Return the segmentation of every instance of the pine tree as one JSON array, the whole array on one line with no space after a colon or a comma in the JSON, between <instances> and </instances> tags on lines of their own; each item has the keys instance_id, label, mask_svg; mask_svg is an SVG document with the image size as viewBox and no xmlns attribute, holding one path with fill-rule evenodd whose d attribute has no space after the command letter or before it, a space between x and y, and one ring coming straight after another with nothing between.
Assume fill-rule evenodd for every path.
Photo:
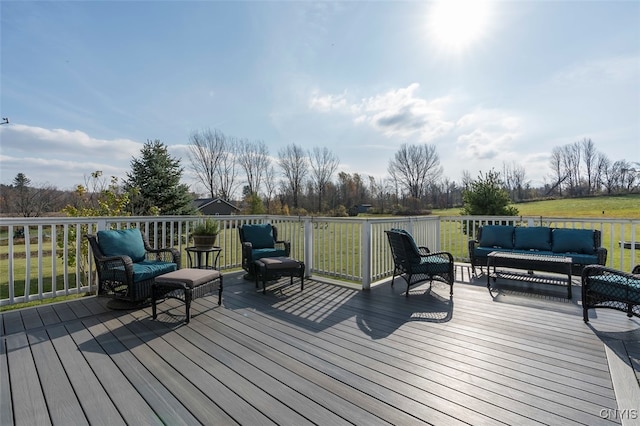
<instances>
[{"instance_id":1,"label":"pine tree","mask_svg":"<svg viewBox=\"0 0 640 426\"><path fill-rule=\"evenodd\" d=\"M505 216L514 216L518 214L518 210L514 206L510 206L511 201L508 192L502 188L502 183L498 172L491 170L484 177L481 172L479 178L471 183L470 188L463 191L463 201L464 205L461 214L464 215L482 215Z\"/></svg>"},{"instance_id":2,"label":"pine tree","mask_svg":"<svg viewBox=\"0 0 640 426\"><path fill-rule=\"evenodd\" d=\"M147 215L151 214L172 215L186 215L195 213L188 187L180 182L182 175L183 169L180 165L180 160L172 158L168 152L168 147L158 140L148 141L141 150L141 159L132 159L131 164L132 172L128 173L125 188L133 194L131 202L134 215Z\"/></svg>"}]
</instances>

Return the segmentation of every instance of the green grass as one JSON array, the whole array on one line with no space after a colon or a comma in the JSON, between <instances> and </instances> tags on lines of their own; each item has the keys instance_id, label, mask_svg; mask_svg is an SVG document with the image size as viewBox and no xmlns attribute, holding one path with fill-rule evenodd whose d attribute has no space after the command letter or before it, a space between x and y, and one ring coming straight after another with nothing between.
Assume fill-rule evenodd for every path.
<instances>
[{"instance_id":1,"label":"green grass","mask_svg":"<svg viewBox=\"0 0 640 426\"><path fill-rule=\"evenodd\" d=\"M630 194L619 196L609 196L567 199L548 200L514 204L521 216L565 217L570 218L611 218L640 219L640 194ZM452 209L439 209L433 210L432 214L444 216L456 216L460 215L460 208Z\"/></svg>"},{"instance_id":2,"label":"green grass","mask_svg":"<svg viewBox=\"0 0 640 426\"><path fill-rule=\"evenodd\" d=\"M564 200L551 200L517 204L521 216L565 218L592 218L596 222L600 219L640 219L640 194L633 195L606 197L598 197ZM348 276L359 268L360 258L357 242L358 234L353 226L347 222L325 226L319 221L313 230L316 243L332 250L315 249L314 265L334 270L343 276ZM626 269L640 262L640 250L636 250L636 259L631 259L631 250L623 250L618 247L617 241L631 239L632 233L630 224L612 226L605 225L602 229L604 245L609 251L610 264L617 269L624 263ZM463 233L459 223L442 222L441 249L451 252L458 259L466 259L468 237ZM26 261L24 257L24 244L16 242L13 252L19 256L14 259L14 277L16 297L23 296L26 273ZM0 299L8 298L8 248L6 239L0 242ZM301 248L303 244L303 233L299 232L300 222L285 222L279 224L280 236L297 236L296 241L291 241L293 247ZM44 293L51 292L52 280L51 256L46 254L43 258L42 284ZM37 260L32 260L30 270L30 294L38 294L38 281ZM238 232L236 228L224 229L217 240L219 245L226 245L237 238ZM224 256L230 256L237 261L241 260L240 245L235 243L234 247L225 246L220 261L224 265ZM57 257L55 286L58 290L63 289L63 261ZM459 209L435 210L432 214L443 216L459 216L460 208ZM75 286L75 267L69 273L69 286ZM45 251L51 249L51 240L46 237L42 244ZM32 256L37 256L38 245L35 243L31 245ZM640 225L636 225L635 239L640 241ZM187 266L185 250L182 254L183 265ZM378 250L386 250L384 243ZM47 303L55 299L45 299ZM559 226L555 222L550 226ZM8 307L0 307L1 311ZM610 241L614 242L613 248Z\"/></svg>"}]
</instances>

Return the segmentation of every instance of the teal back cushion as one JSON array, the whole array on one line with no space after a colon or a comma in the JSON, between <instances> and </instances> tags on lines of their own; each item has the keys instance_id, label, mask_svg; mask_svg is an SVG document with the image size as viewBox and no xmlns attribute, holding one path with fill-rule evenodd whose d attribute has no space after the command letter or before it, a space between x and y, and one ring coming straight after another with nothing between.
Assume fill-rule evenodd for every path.
<instances>
[{"instance_id":1,"label":"teal back cushion","mask_svg":"<svg viewBox=\"0 0 640 426\"><path fill-rule=\"evenodd\" d=\"M273 248L275 245L271 224L255 224L253 225L243 225L242 229L243 231L245 241L252 243L252 249Z\"/></svg>"},{"instance_id":2,"label":"teal back cushion","mask_svg":"<svg viewBox=\"0 0 640 426\"><path fill-rule=\"evenodd\" d=\"M551 228L547 227L516 227L514 235L514 245L515 249L524 250L536 250L547 251L551 250Z\"/></svg>"},{"instance_id":3,"label":"teal back cushion","mask_svg":"<svg viewBox=\"0 0 640 426\"><path fill-rule=\"evenodd\" d=\"M566 253L570 252L584 254L595 254L594 237L594 230L566 229L554 229L552 232L552 251L556 253Z\"/></svg>"},{"instance_id":4,"label":"teal back cushion","mask_svg":"<svg viewBox=\"0 0 640 426\"><path fill-rule=\"evenodd\" d=\"M393 228L389 230L395 232L402 234L406 236L416 253L420 253L420 251L411 234L407 231L403 229L402 229Z\"/></svg>"},{"instance_id":5,"label":"teal back cushion","mask_svg":"<svg viewBox=\"0 0 640 426\"><path fill-rule=\"evenodd\" d=\"M139 262L145 259L146 252L140 230L136 228L122 230L116 230L98 231L97 235L100 248L105 256L127 255L131 258L133 262Z\"/></svg>"},{"instance_id":6,"label":"teal back cushion","mask_svg":"<svg viewBox=\"0 0 640 426\"><path fill-rule=\"evenodd\" d=\"M482 227L481 237L479 246L487 247L513 248L513 240L514 228L513 226L491 225L487 225Z\"/></svg>"}]
</instances>

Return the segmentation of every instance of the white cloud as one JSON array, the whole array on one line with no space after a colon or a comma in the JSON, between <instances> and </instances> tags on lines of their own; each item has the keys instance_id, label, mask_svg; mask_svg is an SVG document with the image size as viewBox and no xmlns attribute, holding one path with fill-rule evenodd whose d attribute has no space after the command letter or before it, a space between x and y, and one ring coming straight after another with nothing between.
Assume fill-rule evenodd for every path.
<instances>
[{"instance_id":1,"label":"white cloud","mask_svg":"<svg viewBox=\"0 0 640 426\"><path fill-rule=\"evenodd\" d=\"M513 144L521 135L522 120L509 112L492 109L479 109L460 118L456 124L456 129L460 134L456 141L456 151L463 159L499 159L506 153L514 150Z\"/></svg>"},{"instance_id":2,"label":"white cloud","mask_svg":"<svg viewBox=\"0 0 640 426\"><path fill-rule=\"evenodd\" d=\"M346 91L340 95L320 95L315 92L309 103L310 108L323 112L334 111L340 111L354 116L354 123L368 125L376 131L388 137L395 137L403 139L417 137L420 142L429 142L453 129L454 123L445 119L444 113L451 100L450 96L429 100L415 96L420 86L417 82L404 88L393 90L348 104Z\"/></svg>"}]
</instances>

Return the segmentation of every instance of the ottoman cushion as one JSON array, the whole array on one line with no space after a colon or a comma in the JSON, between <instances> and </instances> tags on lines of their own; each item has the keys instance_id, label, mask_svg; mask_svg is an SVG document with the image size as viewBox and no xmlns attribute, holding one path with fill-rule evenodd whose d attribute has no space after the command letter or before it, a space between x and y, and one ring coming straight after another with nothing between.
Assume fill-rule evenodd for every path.
<instances>
[{"instance_id":1,"label":"ottoman cushion","mask_svg":"<svg viewBox=\"0 0 640 426\"><path fill-rule=\"evenodd\" d=\"M286 257L271 257L267 258L262 258L258 260L263 263L267 269L271 270L284 269L289 269L296 268L300 267L300 263L293 259Z\"/></svg>"},{"instance_id":2,"label":"ottoman cushion","mask_svg":"<svg viewBox=\"0 0 640 426\"><path fill-rule=\"evenodd\" d=\"M189 288L197 287L220 277L221 273L216 270L207 270L201 269L185 268L162 275L155 278L155 282L159 283L168 282L180 282L185 284Z\"/></svg>"}]
</instances>

